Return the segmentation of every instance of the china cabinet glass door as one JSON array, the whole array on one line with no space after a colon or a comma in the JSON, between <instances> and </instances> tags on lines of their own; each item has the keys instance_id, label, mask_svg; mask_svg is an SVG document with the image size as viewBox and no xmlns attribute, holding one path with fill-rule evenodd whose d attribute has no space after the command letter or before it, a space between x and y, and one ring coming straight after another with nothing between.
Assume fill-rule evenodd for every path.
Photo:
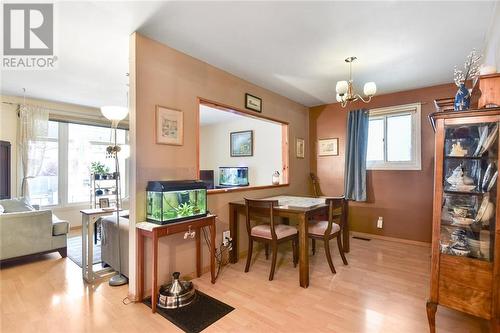
<instances>
[{"instance_id":1,"label":"china cabinet glass door","mask_svg":"<svg viewBox=\"0 0 500 333\"><path fill-rule=\"evenodd\" d=\"M498 122L476 123L463 125L445 125L445 131L443 177L443 201L441 219L440 250L442 254L467 257L492 262L494 245L497 186L498 166Z\"/></svg>"}]
</instances>

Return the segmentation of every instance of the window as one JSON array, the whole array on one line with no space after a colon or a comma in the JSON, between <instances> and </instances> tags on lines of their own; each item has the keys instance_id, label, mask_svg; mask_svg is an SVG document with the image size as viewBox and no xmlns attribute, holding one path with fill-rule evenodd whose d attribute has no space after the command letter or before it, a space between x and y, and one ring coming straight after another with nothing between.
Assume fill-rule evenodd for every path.
<instances>
[{"instance_id":1,"label":"window","mask_svg":"<svg viewBox=\"0 0 500 333\"><path fill-rule=\"evenodd\" d=\"M106 157L106 147L113 142L112 129L104 127L49 121L49 137L47 141L45 157L39 176L31 180L30 185L33 203L41 205L62 205L84 203L88 203L90 199L90 162L98 161L108 166L111 172L115 170L114 159ZM119 155L119 164L121 179L122 198L128 194L128 159L129 151L127 130L117 129L117 142L122 149Z\"/></svg>"},{"instance_id":2,"label":"window","mask_svg":"<svg viewBox=\"0 0 500 333\"><path fill-rule=\"evenodd\" d=\"M421 108L419 103L415 104L411 104L370 110L368 136L367 159L367 169L376 170L421 170L421 141L420 122Z\"/></svg>"},{"instance_id":3,"label":"window","mask_svg":"<svg viewBox=\"0 0 500 333\"><path fill-rule=\"evenodd\" d=\"M59 167L59 157L58 153L59 145L58 123L53 122L49 122L48 133L47 138L43 140L45 145L45 149L43 158L43 162L37 177L29 180L29 189L32 203L43 206L48 205L57 205L59 202L59 186L58 181Z\"/></svg>"},{"instance_id":4,"label":"window","mask_svg":"<svg viewBox=\"0 0 500 333\"><path fill-rule=\"evenodd\" d=\"M288 142L288 124L273 119L261 117L241 110L235 110L209 103L201 102L199 109L199 137L198 162L200 179L206 182L210 190L209 193L214 193L231 190L241 190L261 186L284 185L288 184Z\"/></svg>"}]
</instances>

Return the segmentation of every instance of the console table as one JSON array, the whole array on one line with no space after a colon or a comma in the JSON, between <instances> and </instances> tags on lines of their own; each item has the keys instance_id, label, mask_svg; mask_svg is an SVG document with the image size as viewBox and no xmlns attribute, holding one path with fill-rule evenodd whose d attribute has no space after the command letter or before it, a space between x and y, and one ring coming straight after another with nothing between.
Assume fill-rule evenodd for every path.
<instances>
[{"instance_id":1,"label":"console table","mask_svg":"<svg viewBox=\"0 0 500 333\"><path fill-rule=\"evenodd\" d=\"M179 222L162 225L148 222L136 223L137 251L137 266L138 272L137 276L138 290L138 298L141 302L144 297L144 237L152 239L152 255L151 259L152 275L152 293L151 297L152 311L154 314L156 312L158 292L157 280L158 268L158 239L166 236L191 230L195 231L196 249L196 273L197 277L201 276L202 267L201 254L201 228L208 226L210 230L210 241L211 245L210 252L210 260L211 282L215 284L215 253L216 249L215 242L216 229L215 225L216 215L209 215L205 217L197 218Z\"/></svg>"},{"instance_id":2,"label":"console table","mask_svg":"<svg viewBox=\"0 0 500 333\"><path fill-rule=\"evenodd\" d=\"M82 214L82 275L84 280L89 283L93 283L97 279L107 277L112 274L114 274L114 270L110 267L94 271L93 266L93 250L94 240L93 242L94 226L101 217L116 214L116 211L110 211L96 208L94 209L85 209L80 211ZM120 210L120 216L128 216L128 210Z\"/></svg>"}]
</instances>

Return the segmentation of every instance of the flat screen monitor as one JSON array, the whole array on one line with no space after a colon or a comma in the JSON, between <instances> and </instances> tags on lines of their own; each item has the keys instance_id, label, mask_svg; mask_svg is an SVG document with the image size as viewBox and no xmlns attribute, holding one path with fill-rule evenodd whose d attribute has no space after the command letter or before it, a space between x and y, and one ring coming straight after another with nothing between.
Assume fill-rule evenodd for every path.
<instances>
[{"instance_id":1,"label":"flat screen monitor","mask_svg":"<svg viewBox=\"0 0 500 333\"><path fill-rule=\"evenodd\" d=\"M200 180L202 180L206 185L208 190L209 189L213 189L214 187L214 170L200 170L200 175L199 173Z\"/></svg>"},{"instance_id":2,"label":"flat screen monitor","mask_svg":"<svg viewBox=\"0 0 500 333\"><path fill-rule=\"evenodd\" d=\"M248 173L248 167L219 167L219 185L222 186L230 187L245 186L249 186Z\"/></svg>"}]
</instances>

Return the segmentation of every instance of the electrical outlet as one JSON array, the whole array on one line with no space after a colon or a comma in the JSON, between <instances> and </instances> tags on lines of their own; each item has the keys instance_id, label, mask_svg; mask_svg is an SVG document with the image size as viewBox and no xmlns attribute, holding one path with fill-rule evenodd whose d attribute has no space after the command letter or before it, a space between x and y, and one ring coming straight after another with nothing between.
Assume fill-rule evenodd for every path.
<instances>
[{"instance_id":1,"label":"electrical outlet","mask_svg":"<svg viewBox=\"0 0 500 333\"><path fill-rule=\"evenodd\" d=\"M224 246L228 246L231 242L232 240L230 236L230 232L231 231L227 230L223 232L222 237L222 242Z\"/></svg>"},{"instance_id":2,"label":"electrical outlet","mask_svg":"<svg viewBox=\"0 0 500 333\"><path fill-rule=\"evenodd\" d=\"M382 229L383 227L383 217L378 217L377 224L377 228Z\"/></svg>"}]
</instances>

